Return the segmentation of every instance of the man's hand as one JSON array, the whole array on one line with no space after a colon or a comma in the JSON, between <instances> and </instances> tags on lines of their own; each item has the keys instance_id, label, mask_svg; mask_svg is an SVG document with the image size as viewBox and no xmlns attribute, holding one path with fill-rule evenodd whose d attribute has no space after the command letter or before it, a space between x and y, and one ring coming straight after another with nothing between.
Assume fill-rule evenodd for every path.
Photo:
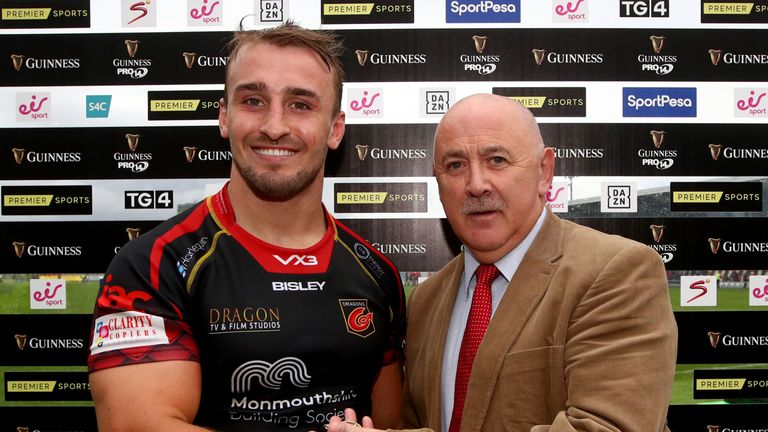
<instances>
[{"instance_id":1,"label":"man's hand","mask_svg":"<svg viewBox=\"0 0 768 432\"><path fill-rule=\"evenodd\" d=\"M327 432L382 432L374 428L373 422L371 418L365 415L362 420L362 425L357 423L357 416L354 410L350 408L346 408L344 414L344 420L337 416L333 416L327 426Z\"/></svg>"}]
</instances>

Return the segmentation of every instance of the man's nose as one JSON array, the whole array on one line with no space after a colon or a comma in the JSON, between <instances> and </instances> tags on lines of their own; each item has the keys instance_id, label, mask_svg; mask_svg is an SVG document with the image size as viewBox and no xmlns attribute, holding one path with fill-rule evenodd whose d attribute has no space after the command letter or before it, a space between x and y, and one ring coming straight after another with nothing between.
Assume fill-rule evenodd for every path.
<instances>
[{"instance_id":1,"label":"man's nose","mask_svg":"<svg viewBox=\"0 0 768 432\"><path fill-rule=\"evenodd\" d=\"M282 107L278 106L272 106L268 111L260 128L260 131L269 138L274 141L278 140L289 133L288 125L285 119L285 113Z\"/></svg>"},{"instance_id":2,"label":"man's nose","mask_svg":"<svg viewBox=\"0 0 768 432\"><path fill-rule=\"evenodd\" d=\"M466 189L468 194L475 196L480 196L489 191L490 187L488 180L487 172L481 164L470 164L468 171Z\"/></svg>"}]
</instances>

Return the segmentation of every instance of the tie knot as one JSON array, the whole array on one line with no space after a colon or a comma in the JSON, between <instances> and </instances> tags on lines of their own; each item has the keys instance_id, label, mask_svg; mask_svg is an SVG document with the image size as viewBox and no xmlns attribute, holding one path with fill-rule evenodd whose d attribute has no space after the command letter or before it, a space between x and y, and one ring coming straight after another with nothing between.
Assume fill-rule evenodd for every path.
<instances>
[{"instance_id":1,"label":"tie knot","mask_svg":"<svg viewBox=\"0 0 768 432\"><path fill-rule=\"evenodd\" d=\"M495 265L491 264L482 264L476 269L477 285L490 285L496 278L500 273L498 269Z\"/></svg>"}]
</instances>

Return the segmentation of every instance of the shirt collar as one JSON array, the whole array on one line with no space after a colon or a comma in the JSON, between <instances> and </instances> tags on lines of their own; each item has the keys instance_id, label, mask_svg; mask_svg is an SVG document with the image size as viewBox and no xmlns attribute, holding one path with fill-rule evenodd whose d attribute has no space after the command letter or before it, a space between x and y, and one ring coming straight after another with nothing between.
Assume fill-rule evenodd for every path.
<instances>
[{"instance_id":1,"label":"shirt collar","mask_svg":"<svg viewBox=\"0 0 768 432\"><path fill-rule=\"evenodd\" d=\"M509 282L513 277L523 258L538 234L546 218L546 205L542 211L532 229L522 241L511 251L494 264L499 270L501 275ZM462 246L464 250L464 273L462 279L462 287L468 288L469 283L477 268L480 264L470 251Z\"/></svg>"}]
</instances>

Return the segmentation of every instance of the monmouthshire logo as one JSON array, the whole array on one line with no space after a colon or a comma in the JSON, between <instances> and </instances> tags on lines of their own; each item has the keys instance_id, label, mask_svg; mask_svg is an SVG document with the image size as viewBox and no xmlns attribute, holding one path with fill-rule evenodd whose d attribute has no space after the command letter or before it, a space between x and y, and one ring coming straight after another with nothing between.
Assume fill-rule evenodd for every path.
<instances>
[{"instance_id":1,"label":"monmouthshire logo","mask_svg":"<svg viewBox=\"0 0 768 432\"><path fill-rule=\"evenodd\" d=\"M233 372L231 379L231 389L233 393L244 393L249 392L254 381L260 386L268 389L279 390L284 380L289 381L293 386L304 388L308 386L311 378L303 361L295 357L286 357L271 363L260 360L254 360L244 363Z\"/></svg>"}]
</instances>

